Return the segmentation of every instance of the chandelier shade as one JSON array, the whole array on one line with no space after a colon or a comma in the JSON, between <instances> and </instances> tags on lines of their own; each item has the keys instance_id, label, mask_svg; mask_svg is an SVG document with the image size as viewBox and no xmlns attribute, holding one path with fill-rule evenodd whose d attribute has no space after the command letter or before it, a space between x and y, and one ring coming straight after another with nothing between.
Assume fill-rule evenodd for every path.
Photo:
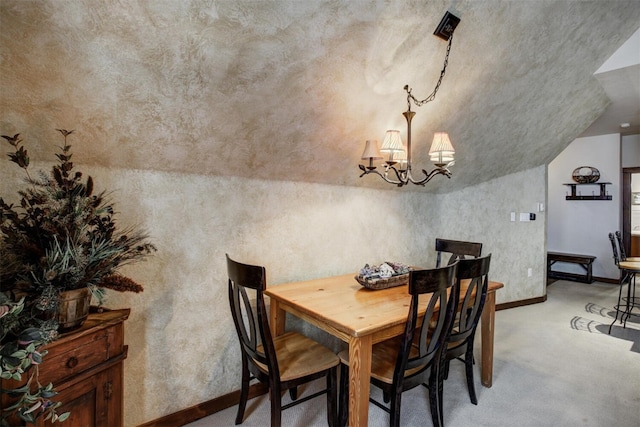
<instances>
[{"instance_id":1,"label":"chandelier shade","mask_svg":"<svg viewBox=\"0 0 640 427\"><path fill-rule=\"evenodd\" d=\"M454 161L454 157L455 151L451 143L448 133L444 132L435 132L433 140L429 153L430 159L437 166L443 166Z\"/></svg>"},{"instance_id":2,"label":"chandelier shade","mask_svg":"<svg viewBox=\"0 0 640 427\"><path fill-rule=\"evenodd\" d=\"M401 140L400 131L396 130L387 130L384 137L383 144L380 151L384 153L392 153L396 152L405 151L404 147Z\"/></svg>"},{"instance_id":3,"label":"chandelier shade","mask_svg":"<svg viewBox=\"0 0 640 427\"><path fill-rule=\"evenodd\" d=\"M380 160L383 158L378 148L378 144L377 140L367 140L366 142L364 151L361 158L363 160Z\"/></svg>"}]
</instances>

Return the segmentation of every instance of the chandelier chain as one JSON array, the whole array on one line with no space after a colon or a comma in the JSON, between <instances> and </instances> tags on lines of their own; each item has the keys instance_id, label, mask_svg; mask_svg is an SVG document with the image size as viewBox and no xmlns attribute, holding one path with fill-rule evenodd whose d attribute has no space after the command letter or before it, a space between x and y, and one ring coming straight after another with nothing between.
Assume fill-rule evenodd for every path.
<instances>
[{"instance_id":1,"label":"chandelier chain","mask_svg":"<svg viewBox=\"0 0 640 427\"><path fill-rule=\"evenodd\" d=\"M408 110L411 111L411 100L413 100L414 104L419 107L429 102L434 100L443 79L445 75L448 62L449 54L451 49L453 34L451 34L447 47L446 53L442 70L441 71L440 76L432 93L426 98L422 100L416 99L411 93L411 89L407 84L404 89L407 91L407 95Z\"/></svg>"}]
</instances>

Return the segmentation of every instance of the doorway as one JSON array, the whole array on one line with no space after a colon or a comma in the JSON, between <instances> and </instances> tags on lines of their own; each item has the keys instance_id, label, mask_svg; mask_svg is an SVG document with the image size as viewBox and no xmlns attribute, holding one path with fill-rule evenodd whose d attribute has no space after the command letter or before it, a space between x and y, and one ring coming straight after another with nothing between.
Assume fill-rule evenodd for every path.
<instances>
[{"instance_id":1,"label":"doorway","mask_svg":"<svg viewBox=\"0 0 640 427\"><path fill-rule=\"evenodd\" d=\"M622 199L623 203L622 210L623 215L622 222L623 244L627 256L633 256L640 257L640 167L623 168L622 179Z\"/></svg>"}]
</instances>

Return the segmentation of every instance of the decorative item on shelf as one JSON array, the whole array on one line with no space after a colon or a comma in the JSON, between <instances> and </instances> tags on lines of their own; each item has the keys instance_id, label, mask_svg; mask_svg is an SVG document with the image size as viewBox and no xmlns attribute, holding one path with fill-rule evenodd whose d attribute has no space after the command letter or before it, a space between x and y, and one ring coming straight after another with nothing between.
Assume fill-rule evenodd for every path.
<instances>
[{"instance_id":1,"label":"decorative item on shelf","mask_svg":"<svg viewBox=\"0 0 640 427\"><path fill-rule=\"evenodd\" d=\"M92 295L101 306L105 290L141 292L144 288L133 280L118 273L119 267L146 259L156 248L148 240L148 235L135 227L120 229L115 222L116 212L107 192L94 193L94 182L90 176L84 180L81 172L73 170L71 147L66 139L74 132L58 128L64 140L50 173L41 172L36 176L31 175L29 169L30 159L19 134L1 136L13 147L14 152L8 154L9 159L25 171L27 187L17 192L19 201L16 206L0 198L0 280L2 286L0 294L0 379L12 380L20 385L16 388L2 388L2 392L11 395L12 403L0 412L0 425L7 425L7 418L16 416L24 422L33 423L40 417L50 421L62 421L68 417L68 413L58 415L56 410L62 404L52 400L57 393L52 384L41 385L38 380L38 370L32 367L45 362L46 351L39 351L40 347L57 339L59 332L80 327L87 316ZM71 299L65 300L64 293L71 293ZM69 315L80 317L69 320Z\"/></svg>"},{"instance_id":2,"label":"decorative item on shelf","mask_svg":"<svg viewBox=\"0 0 640 427\"><path fill-rule=\"evenodd\" d=\"M368 174L376 174L389 183L402 187L410 183L423 186L437 175L443 175L451 179L452 174L448 168L454 165L454 157L455 151L451 143L449 136L446 132L436 132L429 152L430 160L435 164L436 168L429 172L422 170L424 177L420 179L415 179L412 174L411 120L416 113L410 109L412 100L419 107L434 100L445 74L451 48L453 32L460 21L460 19L447 11L434 33L434 34L448 42L444 64L433 92L426 98L422 100L417 99L411 94L412 89L407 85L403 88L407 93L407 110L403 114L407 124L407 143L406 148L403 144L398 130L388 130L385 135L382 147L378 149L377 140L367 140L361 159L369 161L368 166L360 164L359 167L362 172L361 177ZM388 153L388 158L383 165L384 172L379 172L373 162L384 158L379 152Z\"/></svg>"},{"instance_id":3,"label":"decorative item on shelf","mask_svg":"<svg viewBox=\"0 0 640 427\"><path fill-rule=\"evenodd\" d=\"M387 261L379 265L375 265L371 266L367 264L363 267L355 277L356 281L366 288L376 290L399 286L408 284L409 272L413 269L405 264L395 262L391 262Z\"/></svg>"},{"instance_id":4,"label":"decorative item on shelf","mask_svg":"<svg viewBox=\"0 0 640 427\"><path fill-rule=\"evenodd\" d=\"M576 182L581 184L590 183L596 183L600 178L600 174L599 170L593 167L589 166L581 166L573 170L572 179Z\"/></svg>"}]
</instances>

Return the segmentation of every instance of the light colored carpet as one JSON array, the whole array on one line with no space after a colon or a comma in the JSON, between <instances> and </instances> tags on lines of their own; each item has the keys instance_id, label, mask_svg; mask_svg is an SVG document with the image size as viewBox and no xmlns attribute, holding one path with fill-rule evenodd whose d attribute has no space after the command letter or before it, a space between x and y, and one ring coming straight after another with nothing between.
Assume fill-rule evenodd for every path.
<instances>
[{"instance_id":1,"label":"light colored carpet","mask_svg":"<svg viewBox=\"0 0 640 427\"><path fill-rule=\"evenodd\" d=\"M625 330L617 323L613 328L611 335L607 334L618 292L617 285L599 283L585 284L558 280L548 287L548 300L543 303L496 312L493 388L485 388L480 384L478 364L475 370L475 378L478 406L471 404L468 396L462 363L452 362L451 371L444 387L444 419L446 427L487 426L594 426L640 427L640 316L631 317ZM283 426L326 426L326 401L321 397L283 411ZM431 425L426 389L420 387L403 393L401 420L403 426ZM249 401L242 426L268 427L270 418L267 395ZM187 425L191 427L233 426L237 410L235 406ZM369 426L388 426L388 414L370 403L369 412ZM476 339L476 360L479 356L479 335ZM323 383L314 383L306 391L320 387ZM372 394L377 395L379 390L372 386Z\"/></svg>"}]
</instances>

